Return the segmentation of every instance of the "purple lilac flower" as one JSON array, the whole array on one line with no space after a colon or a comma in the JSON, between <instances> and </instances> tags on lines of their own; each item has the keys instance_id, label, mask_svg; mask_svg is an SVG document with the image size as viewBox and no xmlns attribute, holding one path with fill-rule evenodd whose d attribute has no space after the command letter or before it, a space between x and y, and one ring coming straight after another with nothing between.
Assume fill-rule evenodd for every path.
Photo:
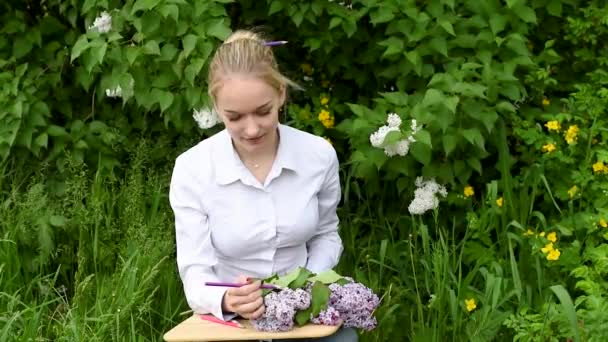
<instances>
[{"instance_id":1,"label":"purple lilac flower","mask_svg":"<svg viewBox=\"0 0 608 342\"><path fill-rule=\"evenodd\" d=\"M278 292L272 292L264 297L265 311L263 315L259 319L251 320L256 330L272 332L273 331L287 331L292 329L294 324L294 317L297 311L307 309L310 305L311 297L309 293L301 289L291 290L293 289L285 289Z\"/></svg>"},{"instance_id":2,"label":"purple lilac flower","mask_svg":"<svg viewBox=\"0 0 608 342\"><path fill-rule=\"evenodd\" d=\"M333 306L328 306L325 310L321 311L317 317L311 317L311 322L315 324L332 325L338 325L341 320L340 314Z\"/></svg>"},{"instance_id":3,"label":"purple lilac flower","mask_svg":"<svg viewBox=\"0 0 608 342\"><path fill-rule=\"evenodd\" d=\"M335 308L340 314L341 319L344 321L344 327L351 327L360 328L368 331L374 329L377 324L376 318L372 316L374 311L378 306L380 301L378 297L373 291L362 284L356 282L352 282L344 285L333 284L329 285L331 293L328 305Z\"/></svg>"}]
</instances>

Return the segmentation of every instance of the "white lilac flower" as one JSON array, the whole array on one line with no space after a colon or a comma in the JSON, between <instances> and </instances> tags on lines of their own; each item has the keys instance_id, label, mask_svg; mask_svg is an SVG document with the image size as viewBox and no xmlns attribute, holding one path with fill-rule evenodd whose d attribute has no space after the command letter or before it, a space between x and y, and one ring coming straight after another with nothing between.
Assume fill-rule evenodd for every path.
<instances>
[{"instance_id":1,"label":"white lilac flower","mask_svg":"<svg viewBox=\"0 0 608 342\"><path fill-rule=\"evenodd\" d=\"M402 122L401 118L395 113L391 113L388 115L387 122L389 127L400 127L400 126Z\"/></svg>"},{"instance_id":2,"label":"white lilac flower","mask_svg":"<svg viewBox=\"0 0 608 342\"><path fill-rule=\"evenodd\" d=\"M396 142L396 143L385 146L384 149L385 154L389 157L396 156L394 155L404 156L408 154L409 150L410 141L406 139Z\"/></svg>"},{"instance_id":3,"label":"white lilac flower","mask_svg":"<svg viewBox=\"0 0 608 342\"><path fill-rule=\"evenodd\" d=\"M377 131L370 135L370 143L371 143L373 147L381 148L388 133L394 131L398 131L400 130L396 127L390 127L385 125L385 126L380 127Z\"/></svg>"},{"instance_id":4,"label":"white lilac flower","mask_svg":"<svg viewBox=\"0 0 608 342\"><path fill-rule=\"evenodd\" d=\"M414 215L420 215L431 209L435 209L438 205L439 201L437 197L437 193L444 197L447 196L447 192L444 186L439 185L433 180L424 181L422 177L418 177L415 184L418 187L415 191L415 197L408 207L409 212Z\"/></svg>"},{"instance_id":5,"label":"white lilac flower","mask_svg":"<svg viewBox=\"0 0 608 342\"><path fill-rule=\"evenodd\" d=\"M111 89L106 89L106 96L112 98L118 98L122 97L122 88L119 86L115 87L117 88Z\"/></svg>"},{"instance_id":6,"label":"white lilac flower","mask_svg":"<svg viewBox=\"0 0 608 342\"><path fill-rule=\"evenodd\" d=\"M201 129L207 129L212 127L219 123L219 119L218 115L214 111L207 108L202 108L198 110L193 110L193 117L196 122Z\"/></svg>"},{"instance_id":7,"label":"white lilac flower","mask_svg":"<svg viewBox=\"0 0 608 342\"><path fill-rule=\"evenodd\" d=\"M89 27L89 29L95 30L101 33L106 33L110 31L111 30L112 22L112 17L105 11L103 11L94 21L93 25Z\"/></svg>"}]
</instances>

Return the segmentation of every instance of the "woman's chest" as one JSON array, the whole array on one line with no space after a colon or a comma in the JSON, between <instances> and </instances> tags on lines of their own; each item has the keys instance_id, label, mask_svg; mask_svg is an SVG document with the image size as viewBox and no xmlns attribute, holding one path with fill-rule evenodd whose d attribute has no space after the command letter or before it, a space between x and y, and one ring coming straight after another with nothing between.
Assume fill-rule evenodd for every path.
<instances>
[{"instance_id":1,"label":"woman's chest","mask_svg":"<svg viewBox=\"0 0 608 342\"><path fill-rule=\"evenodd\" d=\"M277 186L266 189L257 188L237 182L218 189L212 200L205 204L208 212L209 226L214 247L223 256L240 258L255 257L256 252L263 250L297 245L305 243L316 233L319 218L317 193L315 184L299 184L292 182L291 187L283 187Z\"/></svg>"}]
</instances>

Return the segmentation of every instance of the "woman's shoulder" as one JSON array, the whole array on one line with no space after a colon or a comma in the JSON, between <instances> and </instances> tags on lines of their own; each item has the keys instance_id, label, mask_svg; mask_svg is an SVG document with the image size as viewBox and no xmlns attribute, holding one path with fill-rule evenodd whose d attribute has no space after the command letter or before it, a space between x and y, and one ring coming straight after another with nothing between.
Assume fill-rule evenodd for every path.
<instances>
[{"instance_id":1,"label":"woman's shoulder","mask_svg":"<svg viewBox=\"0 0 608 342\"><path fill-rule=\"evenodd\" d=\"M210 174L211 170L212 160L215 151L218 147L226 132L223 130L215 134L202 140L195 145L189 148L177 156L175 163L175 168L180 168L188 172L195 172L200 175Z\"/></svg>"}]
</instances>

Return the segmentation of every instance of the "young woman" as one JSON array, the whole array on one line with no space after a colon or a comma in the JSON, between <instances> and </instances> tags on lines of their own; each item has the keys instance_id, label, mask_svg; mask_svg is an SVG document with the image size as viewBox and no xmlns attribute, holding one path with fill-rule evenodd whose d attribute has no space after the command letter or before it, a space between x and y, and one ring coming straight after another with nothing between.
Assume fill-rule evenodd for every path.
<instances>
[{"instance_id":1,"label":"young woman","mask_svg":"<svg viewBox=\"0 0 608 342\"><path fill-rule=\"evenodd\" d=\"M170 201L175 215L178 268L189 306L197 313L210 313L223 319L229 313L252 319L260 317L264 311L259 281L249 281L250 278L264 278L276 273L283 274L301 266L317 272L333 268L339 260L343 247L338 231L337 207L341 194L337 155L332 146L324 139L279 123L279 110L284 104L288 86L297 86L280 73L271 47L252 31L237 31L218 48L211 61L208 80L208 91L215 109L225 126L224 130L204 140L179 156L175 163L170 190ZM203 285L208 281L241 282L250 284L237 288L212 287ZM357 341L356 335L352 329L342 329L333 340Z\"/></svg>"}]
</instances>

